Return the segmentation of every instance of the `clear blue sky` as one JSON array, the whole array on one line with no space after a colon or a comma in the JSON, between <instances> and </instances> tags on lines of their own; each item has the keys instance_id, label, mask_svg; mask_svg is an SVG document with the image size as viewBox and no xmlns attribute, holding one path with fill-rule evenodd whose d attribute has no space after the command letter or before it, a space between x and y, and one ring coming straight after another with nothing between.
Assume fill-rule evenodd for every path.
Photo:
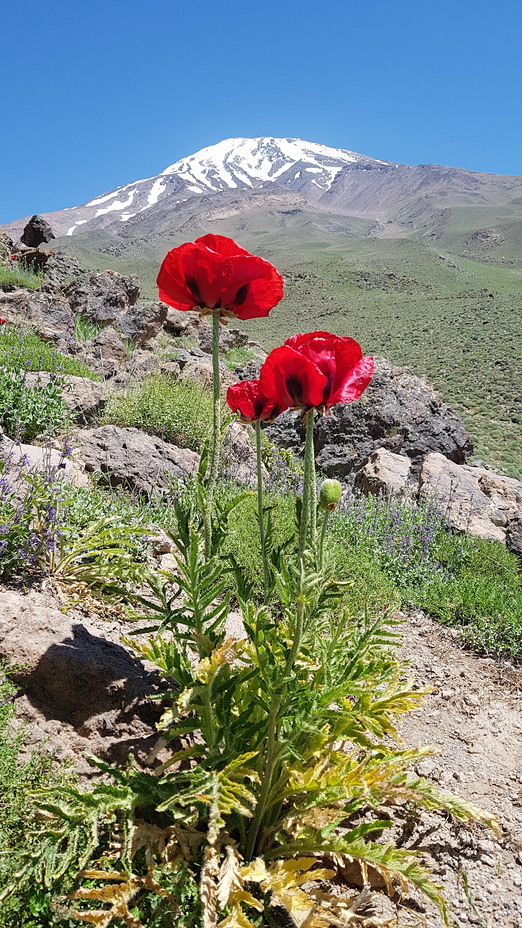
<instances>
[{"instance_id":1,"label":"clear blue sky","mask_svg":"<svg viewBox=\"0 0 522 928\"><path fill-rule=\"evenodd\" d=\"M486 172L522 175L522 5L520 0L394 0L171 0L89 0L27 0L7 3L2 11L0 121L0 224L30 214L77 205L119 185L159 173L167 164L230 136L296 137L403 163L443 163Z\"/></svg>"}]
</instances>

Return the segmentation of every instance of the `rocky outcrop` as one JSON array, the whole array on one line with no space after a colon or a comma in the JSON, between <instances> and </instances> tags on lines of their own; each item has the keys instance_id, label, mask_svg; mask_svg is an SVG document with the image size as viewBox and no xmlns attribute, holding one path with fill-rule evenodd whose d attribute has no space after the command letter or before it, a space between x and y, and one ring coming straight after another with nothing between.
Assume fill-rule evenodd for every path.
<instances>
[{"instance_id":1,"label":"rocky outcrop","mask_svg":"<svg viewBox=\"0 0 522 928\"><path fill-rule=\"evenodd\" d=\"M15 658L17 668L11 676L21 689L17 700L20 719L30 723L28 735L29 746L46 740L48 750L56 750L60 757L69 756L77 761L79 773L88 774L89 766L83 754L87 751L114 763L126 763L130 751L143 761L157 739L155 725L161 714L161 706L147 697L161 694L163 687L158 674L149 672L119 641L117 626L80 615L62 612L50 597L33 590L26 594L4 589L0 598L0 659Z\"/></svg>"},{"instance_id":2,"label":"rocky outcrop","mask_svg":"<svg viewBox=\"0 0 522 928\"><path fill-rule=\"evenodd\" d=\"M384 448L379 448L371 454L367 464L357 473L354 485L366 495L372 494L377 495L384 493L388 495L398 495L404 493L410 485L409 481L411 470L411 462L408 457L395 454Z\"/></svg>"},{"instance_id":3,"label":"rocky outcrop","mask_svg":"<svg viewBox=\"0 0 522 928\"><path fill-rule=\"evenodd\" d=\"M18 444L9 438L0 429L0 460L4 465L1 476L8 482L12 492L19 498L24 496L28 489L28 485L24 477L27 472L53 474L60 479L67 479L75 486L87 486L89 481L82 467L78 466L75 459L54 448L22 444Z\"/></svg>"},{"instance_id":4,"label":"rocky outcrop","mask_svg":"<svg viewBox=\"0 0 522 928\"><path fill-rule=\"evenodd\" d=\"M118 328L122 335L136 345L142 345L156 337L162 329L167 317L167 305L160 301L142 305L133 305L117 321Z\"/></svg>"},{"instance_id":5,"label":"rocky outcrop","mask_svg":"<svg viewBox=\"0 0 522 928\"><path fill-rule=\"evenodd\" d=\"M21 289L8 293L0 293L0 316L4 317L9 324L27 326L37 333L44 341L52 343L56 347L66 352L74 341L74 324L70 305L59 290L50 283L45 283L39 290L31 291Z\"/></svg>"},{"instance_id":6,"label":"rocky outcrop","mask_svg":"<svg viewBox=\"0 0 522 928\"><path fill-rule=\"evenodd\" d=\"M30 248L37 248L40 244L48 242L55 238L54 233L49 223L40 215L33 215L24 228L20 241Z\"/></svg>"},{"instance_id":7,"label":"rocky outcrop","mask_svg":"<svg viewBox=\"0 0 522 928\"><path fill-rule=\"evenodd\" d=\"M90 363L94 370L98 373L105 379L109 379L116 375L118 372L126 370L128 359L128 350L113 326L109 326L101 331L92 341L89 347L93 359Z\"/></svg>"},{"instance_id":8,"label":"rocky outcrop","mask_svg":"<svg viewBox=\"0 0 522 928\"><path fill-rule=\"evenodd\" d=\"M431 454L426 457L422 468L420 480L419 499L426 500L433 497L439 501L447 521L454 527L483 538L505 541L505 534L499 522L502 518L494 502L480 489L478 475L473 475L473 468L460 467L440 454Z\"/></svg>"},{"instance_id":9,"label":"rocky outcrop","mask_svg":"<svg viewBox=\"0 0 522 928\"><path fill-rule=\"evenodd\" d=\"M405 455L394 454L383 448L372 453L368 462L356 475L355 486L365 494L404 495L423 501L435 498L448 524L457 529L485 539L501 541L507 545L508 549L522 557L522 483L481 466L463 465L456 464L440 453L431 453L425 457L419 476L412 473L411 462Z\"/></svg>"},{"instance_id":10,"label":"rocky outcrop","mask_svg":"<svg viewBox=\"0 0 522 928\"><path fill-rule=\"evenodd\" d=\"M0 232L0 264L8 266L10 263L11 256L13 251L13 243L11 239L6 233Z\"/></svg>"},{"instance_id":11,"label":"rocky outcrop","mask_svg":"<svg viewBox=\"0 0 522 928\"><path fill-rule=\"evenodd\" d=\"M100 325L110 325L138 301L140 289L138 276L125 276L110 270L102 273L93 274L87 284L75 281L65 288L64 294L73 311Z\"/></svg>"},{"instance_id":12,"label":"rocky outcrop","mask_svg":"<svg viewBox=\"0 0 522 928\"><path fill-rule=\"evenodd\" d=\"M154 491L167 489L172 478L183 481L190 475L195 475L199 464L199 455L188 449L181 449L156 437L147 434L135 428L125 428L113 425L106 425L93 429L81 430L75 434L73 441L86 472L97 475L102 482L113 487L120 486L150 496Z\"/></svg>"},{"instance_id":13,"label":"rocky outcrop","mask_svg":"<svg viewBox=\"0 0 522 928\"><path fill-rule=\"evenodd\" d=\"M513 479L480 466L458 466L437 454L431 454L426 458L421 472L419 498L424 499L433 496L441 501L448 522L455 527L476 536L504 542L514 553L518 553L518 523L522 515L522 482Z\"/></svg>"},{"instance_id":14,"label":"rocky outcrop","mask_svg":"<svg viewBox=\"0 0 522 928\"><path fill-rule=\"evenodd\" d=\"M380 448L409 457L413 475L417 475L427 454L436 452L459 464L465 463L473 449L472 441L460 417L441 401L433 389L408 369L396 367L383 360L378 360L374 378L361 398L353 403L333 407L331 415L318 418L315 433L315 443L318 466L330 477L349 479L364 466L373 452ZM269 437L277 443L289 448L304 448L304 431L297 413L287 412L274 422L267 430Z\"/></svg>"}]
</instances>

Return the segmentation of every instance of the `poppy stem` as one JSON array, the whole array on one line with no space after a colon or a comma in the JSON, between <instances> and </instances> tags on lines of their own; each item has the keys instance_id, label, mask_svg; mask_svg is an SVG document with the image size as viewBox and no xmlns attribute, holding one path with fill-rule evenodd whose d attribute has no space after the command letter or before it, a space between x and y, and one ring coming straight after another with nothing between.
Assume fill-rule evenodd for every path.
<instances>
[{"instance_id":1,"label":"poppy stem","mask_svg":"<svg viewBox=\"0 0 522 928\"><path fill-rule=\"evenodd\" d=\"M324 545L330 513L327 509L324 513L323 517L321 534L319 550L319 566L322 571L324 564Z\"/></svg>"},{"instance_id":2,"label":"poppy stem","mask_svg":"<svg viewBox=\"0 0 522 928\"><path fill-rule=\"evenodd\" d=\"M219 467L221 436L220 383L219 354L219 311L212 311L212 354L213 376L213 423L210 453L210 469L207 490L206 509L204 519L205 549L206 557L210 556L212 548L212 525L213 503Z\"/></svg>"},{"instance_id":3,"label":"poppy stem","mask_svg":"<svg viewBox=\"0 0 522 928\"><path fill-rule=\"evenodd\" d=\"M299 555L302 558L308 539L308 531L310 519L311 487L313 478L315 488L315 470L313 437L314 421L314 409L312 408L305 413L306 435L304 462L303 494L299 541Z\"/></svg>"},{"instance_id":4,"label":"poppy stem","mask_svg":"<svg viewBox=\"0 0 522 928\"><path fill-rule=\"evenodd\" d=\"M260 538L260 542L262 558L265 601L265 603L268 597L269 575L266 547L266 541L264 515L263 500L263 485L262 472L261 449L261 422L258 418L255 422L256 446L257 468L257 486L258 514Z\"/></svg>"}]
</instances>

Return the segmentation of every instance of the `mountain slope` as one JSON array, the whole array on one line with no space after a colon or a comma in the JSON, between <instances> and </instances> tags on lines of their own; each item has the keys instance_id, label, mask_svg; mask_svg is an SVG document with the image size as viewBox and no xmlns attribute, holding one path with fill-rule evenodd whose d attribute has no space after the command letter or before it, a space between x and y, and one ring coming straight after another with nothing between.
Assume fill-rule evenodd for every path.
<instances>
[{"instance_id":1,"label":"mountain slope","mask_svg":"<svg viewBox=\"0 0 522 928\"><path fill-rule=\"evenodd\" d=\"M71 235L106 227L115 222L125 222L167 199L171 210L195 197L227 191L253 191L263 186L277 185L297 192L313 203L329 189L336 176L346 165L383 163L356 153L295 139L260 138L256 139L233 138L206 148L169 166L155 177L143 179L117 188L81 205L64 210L44 214L57 235ZM2 227L8 233L17 233L23 228L26 218Z\"/></svg>"}]
</instances>

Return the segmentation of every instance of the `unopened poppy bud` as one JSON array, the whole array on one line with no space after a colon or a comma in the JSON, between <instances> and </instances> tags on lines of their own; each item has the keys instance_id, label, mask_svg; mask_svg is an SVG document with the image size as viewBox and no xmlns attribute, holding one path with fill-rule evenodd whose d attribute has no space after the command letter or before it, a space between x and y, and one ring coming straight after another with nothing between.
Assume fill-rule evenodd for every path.
<instances>
[{"instance_id":1,"label":"unopened poppy bud","mask_svg":"<svg viewBox=\"0 0 522 928\"><path fill-rule=\"evenodd\" d=\"M342 485L337 479L325 479L321 485L319 495L319 505L322 510L327 511L333 511L337 506L340 500L342 491Z\"/></svg>"}]
</instances>

